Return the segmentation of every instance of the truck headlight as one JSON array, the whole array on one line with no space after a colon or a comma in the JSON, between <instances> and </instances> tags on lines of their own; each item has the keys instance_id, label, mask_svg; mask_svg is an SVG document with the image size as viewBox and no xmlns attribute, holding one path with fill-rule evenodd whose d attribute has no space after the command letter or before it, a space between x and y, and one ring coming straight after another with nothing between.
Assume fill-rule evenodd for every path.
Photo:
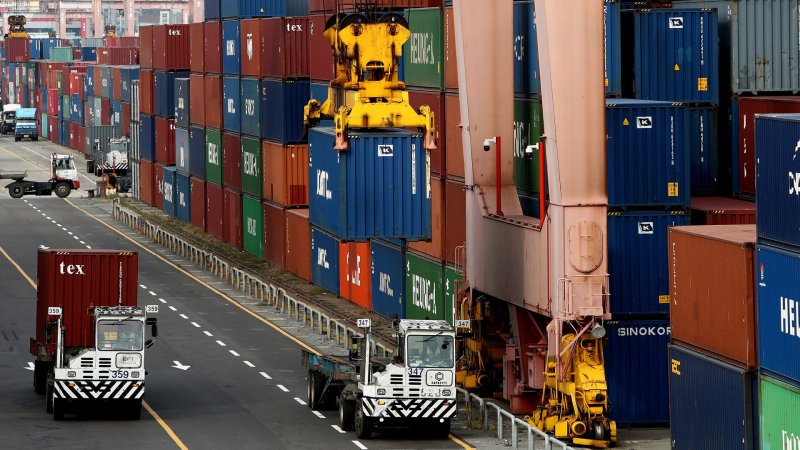
<instances>
[{"instance_id":1,"label":"truck headlight","mask_svg":"<svg viewBox=\"0 0 800 450\"><path fill-rule=\"evenodd\" d=\"M75 378L76 376L76 371L68 371L67 376L69 378Z\"/></svg>"},{"instance_id":2,"label":"truck headlight","mask_svg":"<svg viewBox=\"0 0 800 450\"><path fill-rule=\"evenodd\" d=\"M386 395L386 389L378 389L377 392L377 394L383 396L381 395Z\"/></svg>"},{"instance_id":3,"label":"truck headlight","mask_svg":"<svg viewBox=\"0 0 800 450\"><path fill-rule=\"evenodd\" d=\"M134 371L132 372L131 373L131 377L137 379L135 378L139 378L140 374L140 372L138 371Z\"/></svg>"},{"instance_id":4,"label":"truck headlight","mask_svg":"<svg viewBox=\"0 0 800 450\"><path fill-rule=\"evenodd\" d=\"M451 391L448 389L446 389L442 391L442 395L445 396L449 396L451 395Z\"/></svg>"},{"instance_id":5,"label":"truck headlight","mask_svg":"<svg viewBox=\"0 0 800 450\"><path fill-rule=\"evenodd\" d=\"M137 368L141 367L142 358L141 354L135 353L119 353L116 357L116 366L119 368Z\"/></svg>"}]
</instances>

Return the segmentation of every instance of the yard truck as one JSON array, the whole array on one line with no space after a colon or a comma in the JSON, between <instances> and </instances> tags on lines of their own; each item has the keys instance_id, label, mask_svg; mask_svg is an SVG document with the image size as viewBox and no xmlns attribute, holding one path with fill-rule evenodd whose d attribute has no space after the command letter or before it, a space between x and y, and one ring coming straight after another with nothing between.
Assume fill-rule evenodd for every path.
<instances>
[{"instance_id":1,"label":"yard truck","mask_svg":"<svg viewBox=\"0 0 800 450\"><path fill-rule=\"evenodd\" d=\"M36 108L20 108L16 110L14 122L14 131L15 141L20 141L25 138L28 138L33 141L38 141L37 110Z\"/></svg>"},{"instance_id":2,"label":"yard truck","mask_svg":"<svg viewBox=\"0 0 800 450\"><path fill-rule=\"evenodd\" d=\"M0 172L0 180L5 179L15 180L5 186L12 198L20 198L26 195L49 196L54 192L59 198L67 198L72 190L80 188L80 182L78 179L78 173L74 162L74 158L70 155L52 153L51 156L51 176L49 180L45 181L34 181L26 180L27 175L27 171L13 172Z\"/></svg>"}]
</instances>

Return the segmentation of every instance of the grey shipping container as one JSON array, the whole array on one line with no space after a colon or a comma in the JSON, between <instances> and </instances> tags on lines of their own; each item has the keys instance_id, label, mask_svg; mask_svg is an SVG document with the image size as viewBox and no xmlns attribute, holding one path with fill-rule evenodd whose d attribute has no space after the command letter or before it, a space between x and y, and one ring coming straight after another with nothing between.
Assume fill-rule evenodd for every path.
<instances>
[{"instance_id":1,"label":"grey shipping container","mask_svg":"<svg viewBox=\"0 0 800 450\"><path fill-rule=\"evenodd\" d=\"M138 122L140 113L140 97L139 99L140 91L140 82L137 80L131 83L131 118L132 122Z\"/></svg>"},{"instance_id":2,"label":"grey shipping container","mask_svg":"<svg viewBox=\"0 0 800 450\"><path fill-rule=\"evenodd\" d=\"M140 145L139 147L140 139L139 133L140 131L140 124L137 122L132 122L130 131L131 136L130 145L130 159L137 162L140 158Z\"/></svg>"},{"instance_id":3,"label":"grey shipping container","mask_svg":"<svg viewBox=\"0 0 800 450\"><path fill-rule=\"evenodd\" d=\"M100 151L103 153L107 153L110 149L109 139L121 137L119 131L115 126L106 125L108 126L102 126L86 127L86 140L84 146L84 151L88 156L94 153L93 144L96 139L100 144Z\"/></svg>"},{"instance_id":4,"label":"grey shipping container","mask_svg":"<svg viewBox=\"0 0 800 450\"><path fill-rule=\"evenodd\" d=\"M131 170L131 190L130 195L134 198L139 198L140 192L140 167L138 162L129 162Z\"/></svg>"}]
</instances>

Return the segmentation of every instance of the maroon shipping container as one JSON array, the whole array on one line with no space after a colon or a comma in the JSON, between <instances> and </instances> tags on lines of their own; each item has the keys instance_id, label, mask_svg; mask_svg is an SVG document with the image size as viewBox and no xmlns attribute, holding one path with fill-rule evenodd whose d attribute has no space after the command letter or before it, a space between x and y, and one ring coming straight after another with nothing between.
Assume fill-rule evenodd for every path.
<instances>
[{"instance_id":1,"label":"maroon shipping container","mask_svg":"<svg viewBox=\"0 0 800 450\"><path fill-rule=\"evenodd\" d=\"M309 59L308 38L307 30L309 26L308 17L278 17L274 18L263 19L262 38L265 44L262 48L262 74L266 77L283 78L303 78L309 76L308 59Z\"/></svg>"},{"instance_id":2,"label":"maroon shipping container","mask_svg":"<svg viewBox=\"0 0 800 450\"><path fill-rule=\"evenodd\" d=\"M217 21L204 22L204 64L206 73L221 74L222 70L222 47L221 22Z\"/></svg>"},{"instance_id":3,"label":"maroon shipping container","mask_svg":"<svg viewBox=\"0 0 800 450\"><path fill-rule=\"evenodd\" d=\"M177 24L161 25L154 27L153 38L153 65L155 69L174 70L190 70L190 30L189 25Z\"/></svg>"},{"instance_id":4,"label":"maroon shipping container","mask_svg":"<svg viewBox=\"0 0 800 450\"><path fill-rule=\"evenodd\" d=\"M223 129L224 123L222 106L223 102L222 81L221 77L215 75L207 76L205 78L205 124L207 128Z\"/></svg>"},{"instance_id":5,"label":"maroon shipping container","mask_svg":"<svg viewBox=\"0 0 800 450\"><path fill-rule=\"evenodd\" d=\"M77 47L73 47L72 52L73 52L72 59L76 61L78 61L82 59L82 48Z\"/></svg>"},{"instance_id":6,"label":"maroon shipping container","mask_svg":"<svg viewBox=\"0 0 800 450\"><path fill-rule=\"evenodd\" d=\"M140 55L140 65L142 69L153 69L153 44L154 26L141 26L139 32L141 54Z\"/></svg>"},{"instance_id":7,"label":"maroon shipping container","mask_svg":"<svg viewBox=\"0 0 800 450\"><path fill-rule=\"evenodd\" d=\"M49 140L54 143L60 143L60 138L59 121L57 115L48 115L48 132Z\"/></svg>"},{"instance_id":8,"label":"maroon shipping container","mask_svg":"<svg viewBox=\"0 0 800 450\"><path fill-rule=\"evenodd\" d=\"M429 105L434 116L435 128L435 141L437 148L430 152L430 169L432 173L439 175L445 175L445 149L444 106L444 96L441 91L414 89L408 90L410 104L416 110L423 105Z\"/></svg>"},{"instance_id":9,"label":"maroon shipping container","mask_svg":"<svg viewBox=\"0 0 800 450\"><path fill-rule=\"evenodd\" d=\"M197 22L189 25L190 29L190 67L192 72L197 73L203 73L205 70L204 60L205 56L204 28L205 24L201 22Z\"/></svg>"},{"instance_id":10,"label":"maroon shipping container","mask_svg":"<svg viewBox=\"0 0 800 450\"><path fill-rule=\"evenodd\" d=\"M307 34L309 57L309 76L312 80L329 81L334 78L334 66L333 51L330 44L323 34L325 28L326 16L322 15L309 16L309 24Z\"/></svg>"},{"instance_id":11,"label":"maroon shipping container","mask_svg":"<svg viewBox=\"0 0 800 450\"><path fill-rule=\"evenodd\" d=\"M70 73L68 89L68 92L70 96L77 94L82 102L84 100L84 82L85 74L81 73Z\"/></svg>"},{"instance_id":12,"label":"maroon shipping container","mask_svg":"<svg viewBox=\"0 0 800 450\"><path fill-rule=\"evenodd\" d=\"M146 204L152 206L155 204L154 196L155 192L154 187L154 179L153 174L154 170L153 163L145 160L139 160L140 186L140 200Z\"/></svg>"},{"instance_id":13,"label":"maroon shipping container","mask_svg":"<svg viewBox=\"0 0 800 450\"><path fill-rule=\"evenodd\" d=\"M118 101L122 100L121 95L121 69L118 67L112 67L112 95L113 99Z\"/></svg>"},{"instance_id":14,"label":"maroon shipping container","mask_svg":"<svg viewBox=\"0 0 800 450\"><path fill-rule=\"evenodd\" d=\"M457 181L448 180L445 184L445 194L444 192L445 203L444 212L446 216L445 243L445 261L452 264L456 264L455 254L456 248L466 244L466 206L467 198L464 184Z\"/></svg>"},{"instance_id":15,"label":"maroon shipping container","mask_svg":"<svg viewBox=\"0 0 800 450\"><path fill-rule=\"evenodd\" d=\"M22 38L11 38L5 40L6 56L5 63L22 63L30 61L30 40Z\"/></svg>"},{"instance_id":16,"label":"maroon shipping container","mask_svg":"<svg viewBox=\"0 0 800 450\"><path fill-rule=\"evenodd\" d=\"M93 95L96 97L101 97L103 90L103 82L102 71L100 66L95 66L86 70L92 71L94 83L93 84Z\"/></svg>"},{"instance_id":17,"label":"maroon shipping container","mask_svg":"<svg viewBox=\"0 0 800 450\"><path fill-rule=\"evenodd\" d=\"M242 212L242 195L240 191L226 188L224 191L224 214L226 218L224 227L225 237L225 241L240 250L243 250L243 235Z\"/></svg>"},{"instance_id":18,"label":"maroon shipping container","mask_svg":"<svg viewBox=\"0 0 800 450\"><path fill-rule=\"evenodd\" d=\"M120 102L121 108L121 135L130 137L130 127L132 110L131 109L131 104L127 102Z\"/></svg>"},{"instance_id":19,"label":"maroon shipping container","mask_svg":"<svg viewBox=\"0 0 800 450\"><path fill-rule=\"evenodd\" d=\"M756 224L756 207L755 203L741 200L719 197L696 197L691 199L691 223L695 225L713 225Z\"/></svg>"},{"instance_id":20,"label":"maroon shipping container","mask_svg":"<svg viewBox=\"0 0 800 450\"><path fill-rule=\"evenodd\" d=\"M223 183L226 188L232 188L241 191L241 139L239 134L224 133L223 138Z\"/></svg>"},{"instance_id":21,"label":"maroon shipping container","mask_svg":"<svg viewBox=\"0 0 800 450\"><path fill-rule=\"evenodd\" d=\"M288 209L286 212L286 265L286 270L311 283L311 232L308 209Z\"/></svg>"},{"instance_id":22,"label":"maroon shipping container","mask_svg":"<svg viewBox=\"0 0 800 450\"><path fill-rule=\"evenodd\" d=\"M77 143L80 142L80 134L78 129L79 125L76 123L70 123L69 147L74 150L78 151Z\"/></svg>"},{"instance_id":23,"label":"maroon shipping container","mask_svg":"<svg viewBox=\"0 0 800 450\"><path fill-rule=\"evenodd\" d=\"M745 194L755 194L756 182L756 152L759 150L755 148L755 114L782 113L800 113L800 97L739 97L739 141L738 145L739 155L739 177L740 191Z\"/></svg>"},{"instance_id":24,"label":"maroon shipping container","mask_svg":"<svg viewBox=\"0 0 800 450\"><path fill-rule=\"evenodd\" d=\"M462 144L462 137L460 125L461 120L460 115L459 97L457 93L446 93L444 106L445 110L444 115L444 122L438 120L445 128L445 168L448 178L454 178L463 180L465 176L464 159Z\"/></svg>"},{"instance_id":25,"label":"maroon shipping container","mask_svg":"<svg viewBox=\"0 0 800 450\"><path fill-rule=\"evenodd\" d=\"M210 182L206 183L206 231L222 241L225 241L225 226L224 195L224 189Z\"/></svg>"},{"instance_id":26,"label":"maroon shipping container","mask_svg":"<svg viewBox=\"0 0 800 450\"><path fill-rule=\"evenodd\" d=\"M134 251L69 249L60 250L52 249L38 250L37 265L36 342L42 346L46 345L46 325L51 319L48 313L48 307L61 307L65 347L95 347L93 323L94 317L92 306L137 306L138 276L138 253ZM48 345L50 352L55 351L55 339ZM39 350L32 346L31 351Z\"/></svg>"},{"instance_id":27,"label":"maroon shipping container","mask_svg":"<svg viewBox=\"0 0 800 450\"><path fill-rule=\"evenodd\" d=\"M447 220L445 214L444 182L441 178L435 177L431 177L430 183L431 189L431 239L427 241L408 242L409 248L440 261L443 260L444 252L445 238L444 234Z\"/></svg>"},{"instance_id":28,"label":"maroon shipping container","mask_svg":"<svg viewBox=\"0 0 800 450\"><path fill-rule=\"evenodd\" d=\"M273 204L269 202L263 202L263 223L264 245L264 259L282 269L286 269L286 211L284 207L280 205Z\"/></svg>"},{"instance_id":29,"label":"maroon shipping container","mask_svg":"<svg viewBox=\"0 0 800 450\"><path fill-rule=\"evenodd\" d=\"M107 48L98 48L97 55L97 64L102 65L138 65L140 56L139 50L138 48L124 47L119 47Z\"/></svg>"},{"instance_id":30,"label":"maroon shipping container","mask_svg":"<svg viewBox=\"0 0 800 450\"><path fill-rule=\"evenodd\" d=\"M176 150L175 137L175 118L167 119L155 117L155 153L156 161L163 163L165 165L175 165L176 162L175 157Z\"/></svg>"},{"instance_id":31,"label":"maroon shipping container","mask_svg":"<svg viewBox=\"0 0 800 450\"><path fill-rule=\"evenodd\" d=\"M255 18L253 19L244 19L240 21L241 69L241 75L248 76L259 77L263 76L262 71L262 55L268 45L263 39L262 30L266 19Z\"/></svg>"},{"instance_id":32,"label":"maroon shipping container","mask_svg":"<svg viewBox=\"0 0 800 450\"><path fill-rule=\"evenodd\" d=\"M454 23L453 6L444 8L444 66L445 88L458 90L458 83L457 66L455 42L455 28Z\"/></svg>"},{"instance_id":33,"label":"maroon shipping container","mask_svg":"<svg viewBox=\"0 0 800 450\"><path fill-rule=\"evenodd\" d=\"M191 221L192 225L202 230L206 231L206 184L204 179L195 177L190 177L190 205Z\"/></svg>"},{"instance_id":34,"label":"maroon shipping container","mask_svg":"<svg viewBox=\"0 0 800 450\"><path fill-rule=\"evenodd\" d=\"M101 125L111 125L111 103L110 99L101 98L101 108L102 112L101 117ZM86 104L88 108L88 103L86 103ZM88 117L88 115L84 117Z\"/></svg>"},{"instance_id":35,"label":"maroon shipping container","mask_svg":"<svg viewBox=\"0 0 800 450\"><path fill-rule=\"evenodd\" d=\"M205 75L194 73L190 75L190 86L189 90L190 96L190 123L196 125L205 126L205 112L208 100L205 95Z\"/></svg>"},{"instance_id":36,"label":"maroon shipping container","mask_svg":"<svg viewBox=\"0 0 800 450\"><path fill-rule=\"evenodd\" d=\"M152 70L140 70L140 112L143 114L154 115L154 103L153 99L154 93L154 79Z\"/></svg>"},{"instance_id":37,"label":"maroon shipping container","mask_svg":"<svg viewBox=\"0 0 800 450\"><path fill-rule=\"evenodd\" d=\"M154 204L153 206L159 209L163 209L163 171L164 165L160 163L154 163L153 166L153 192Z\"/></svg>"},{"instance_id":38,"label":"maroon shipping container","mask_svg":"<svg viewBox=\"0 0 800 450\"><path fill-rule=\"evenodd\" d=\"M669 269L671 338L685 344L707 351L752 368L757 367L756 349L755 258L756 225L740 225L718 226L709 225L673 227L669 229Z\"/></svg>"},{"instance_id":39,"label":"maroon shipping container","mask_svg":"<svg viewBox=\"0 0 800 450\"><path fill-rule=\"evenodd\" d=\"M119 36L115 37L105 37L105 47L130 47L137 48L141 47L139 38L134 36Z\"/></svg>"}]
</instances>

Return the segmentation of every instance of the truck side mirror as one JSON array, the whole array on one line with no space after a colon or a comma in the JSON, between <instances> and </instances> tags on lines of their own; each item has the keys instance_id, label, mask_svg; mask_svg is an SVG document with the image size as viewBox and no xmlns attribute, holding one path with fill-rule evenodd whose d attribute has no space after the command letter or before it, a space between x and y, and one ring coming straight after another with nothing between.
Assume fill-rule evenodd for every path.
<instances>
[{"instance_id":1,"label":"truck side mirror","mask_svg":"<svg viewBox=\"0 0 800 450\"><path fill-rule=\"evenodd\" d=\"M152 323L154 324L151 324L152 328L151 330L151 334L153 337L157 337L158 335L158 328L156 323Z\"/></svg>"}]
</instances>

